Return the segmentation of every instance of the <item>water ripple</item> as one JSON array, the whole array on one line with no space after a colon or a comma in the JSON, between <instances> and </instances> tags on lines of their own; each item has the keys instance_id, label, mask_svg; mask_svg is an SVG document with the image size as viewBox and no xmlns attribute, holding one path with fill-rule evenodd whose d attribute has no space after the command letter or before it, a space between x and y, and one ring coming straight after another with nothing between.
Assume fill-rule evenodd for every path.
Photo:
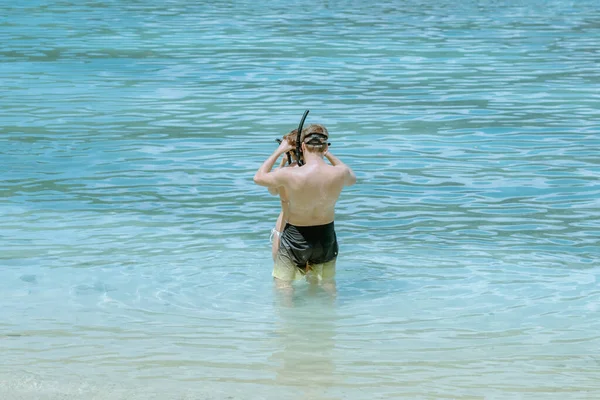
<instances>
[{"instance_id":1,"label":"water ripple","mask_svg":"<svg viewBox=\"0 0 600 400\"><path fill-rule=\"evenodd\" d=\"M2 294L0 398L96 399L241 398L280 399L283 389L289 398L378 398L598 398L600 293L597 289L600 254L600 129L597 29L600 13L593 1L473 2L429 4L420 0L297 4L287 3L148 1L51 2L34 0L4 6L0 18L0 73L4 90L0 94L0 288ZM325 123L331 133L332 151L353 167L360 181L340 197L336 223L341 247L336 295L300 284L290 299L271 289L269 232L277 216L279 201L251 182L255 170L276 145L273 139L294 128L305 108L312 109L308 121Z\"/></svg>"}]
</instances>

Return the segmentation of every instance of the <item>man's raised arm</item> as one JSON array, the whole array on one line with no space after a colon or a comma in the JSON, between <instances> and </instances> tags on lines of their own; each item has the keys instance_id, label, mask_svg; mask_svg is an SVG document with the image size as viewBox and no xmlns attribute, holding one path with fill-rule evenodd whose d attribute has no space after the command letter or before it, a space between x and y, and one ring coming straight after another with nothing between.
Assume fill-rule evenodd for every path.
<instances>
[{"instance_id":1,"label":"man's raised arm","mask_svg":"<svg viewBox=\"0 0 600 400\"><path fill-rule=\"evenodd\" d=\"M329 151L326 151L325 156L331 164L335 167L343 168L346 170L346 174L344 182L344 186L353 186L356 182L356 177L354 173L350 167L345 164L338 158Z\"/></svg>"},{"instance_id":2,"label":"man's raised arm","mask_svg":"<svg viewBox=\"0 0 600 400\"><path fill-rule=\"evenodd\" d=\"M285 139L276 150L263 163L254 176L254 182L259 185L269 187L276 187L280 186L281 175L285 173L287 169L277 169L271 172L271 170L274 164L281 155L293 149L293 148Z\"/></svg>"},{"instance_id":3,"label":"man's raised arm","mask_svg":"<svg viewBox=\"0 0 600 400\"><path fill-rule=\"evenodd\" d=\"M268 187L268 190L270 194L275 196L279 195L279 189L276 187ZM287 162L286 158L284 157L281 162L279 166L275 170L281 169L285 167L285 165Z\"/></svg>"}]
</instances>

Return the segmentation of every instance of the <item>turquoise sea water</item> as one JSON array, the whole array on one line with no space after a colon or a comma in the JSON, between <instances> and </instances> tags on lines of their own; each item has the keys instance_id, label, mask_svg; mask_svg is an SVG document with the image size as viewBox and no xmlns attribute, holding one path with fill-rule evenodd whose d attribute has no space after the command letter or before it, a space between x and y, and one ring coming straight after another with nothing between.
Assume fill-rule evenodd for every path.
<instances>
[{"instance_id":1,"label":"turquoise sea water","mask_svg":"<svg viewBox=\"0 0 600 400\"><path fill-rule=\"evenodd\" d=\"M96 1L84 2L28 0L0 5L0 399L600 399L600 66L600 7L596 1L324 1L288 2ZM256 168L276 147L275 138L296 127L305 108L311 110L306 123L323 122L331 133L332 151L355 169L359 182L341 195L336 223L340 245L336 296L300 283L291 299L282 298L272 289L269 232L278 214L278 201L251 181Z\"/></svg>"}]
</instances>

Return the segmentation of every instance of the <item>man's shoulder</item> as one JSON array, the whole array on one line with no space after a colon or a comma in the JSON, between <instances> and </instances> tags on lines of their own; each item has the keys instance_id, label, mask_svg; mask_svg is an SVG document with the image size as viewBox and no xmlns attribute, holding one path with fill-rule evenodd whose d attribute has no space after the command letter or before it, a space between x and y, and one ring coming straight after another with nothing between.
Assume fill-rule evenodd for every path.
<instances>
[{"instance_id":1,"label":"man's shoulder","mask_svg":"<svg viewBox=\"0 0 600 400\"><path fill-rule=\"evenodd\" d=\"M337 166L329 165L327 166L334 175L338 177L342 177L346 175L348 173L349 169L345 164L341 165L335 165Z\"/></svg>"}]
</instances>

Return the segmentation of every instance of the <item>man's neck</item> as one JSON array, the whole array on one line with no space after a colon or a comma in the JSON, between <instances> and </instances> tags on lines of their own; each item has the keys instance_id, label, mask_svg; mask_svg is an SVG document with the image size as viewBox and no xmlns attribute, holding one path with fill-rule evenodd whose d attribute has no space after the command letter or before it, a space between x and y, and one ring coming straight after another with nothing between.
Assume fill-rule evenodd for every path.
<instances>
[{"instance_id":1,"label":"man's neck","mask_svg":"<svg viewBox=\"0 0 600 400\"><path fill-rule=\"evenodd\" d=\"M314 153L304 152L303 154L305 159L305 163L308 164L320 163L324 162L322 153Z\"/></svg>"}]
</instances>

